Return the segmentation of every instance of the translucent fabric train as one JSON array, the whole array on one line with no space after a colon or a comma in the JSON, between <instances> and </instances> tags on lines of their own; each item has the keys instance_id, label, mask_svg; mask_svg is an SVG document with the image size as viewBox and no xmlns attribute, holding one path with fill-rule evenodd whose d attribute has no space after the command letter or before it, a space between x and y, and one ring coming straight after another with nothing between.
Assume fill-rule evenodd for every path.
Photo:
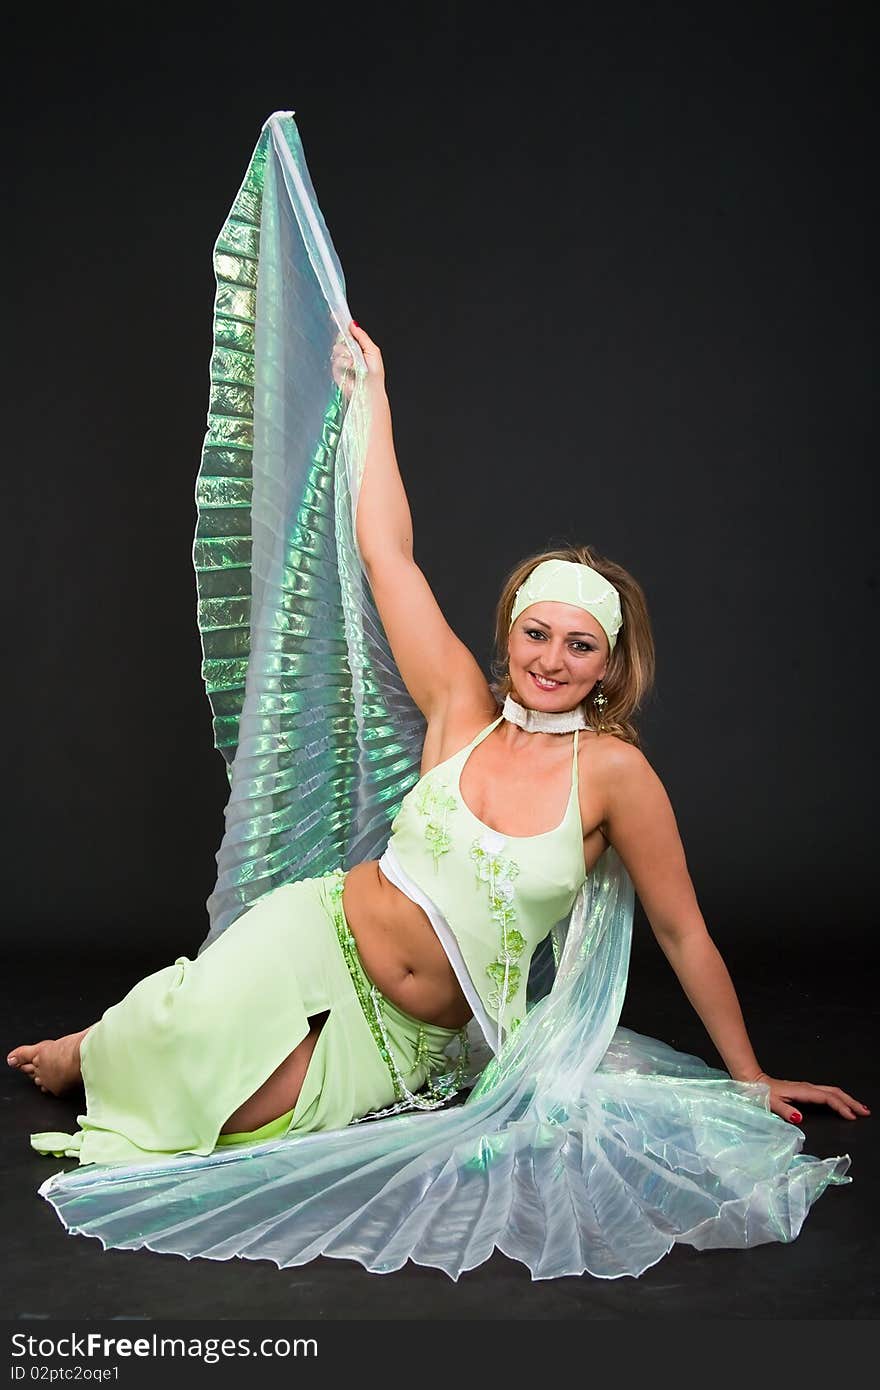
<instances>
[{"instance_id":1,"label":"translucent fabric train","mask_svg":"<svg viewBox=\"0 0 880 1390\"><path fill-rule=\"evenodd\" d=\"M220 1260L236 1256L294 1267L321 1255L357 1260L369 1271L389 1273L411 1260L457 1277L501 1250L541 1279L567 1275L638 1276L680 1242L702 1249L792 1241L826 1185L848 1183L849 1155L821 1159L802 1153L803 1133L770 1112L767 1085L739 1083L701 1061L618 1025L629 971L633 888L618 855L608 848L532 965L529 1012L497 1057L490 1055L474 1025L466 1088L441 1110L387 1114L348 1127L137 1166L88 1166L49 1178L40 1189L70 1232L97 1237L106 1248L141 1248ZM380 857L402 797L418 779L425 722L403 685L370 593L353 526L370 422L363 356L351 337L342 272L314 194L292 112L268 119L214 252L217 287L210 413L196 492L198 518L194 552L206 687L230 783L216 885L208 903L211 940L273 887ZM359 369L350 400L332 382L329 356L338 331L345 335Z\"/></svg>"}]
</instances>

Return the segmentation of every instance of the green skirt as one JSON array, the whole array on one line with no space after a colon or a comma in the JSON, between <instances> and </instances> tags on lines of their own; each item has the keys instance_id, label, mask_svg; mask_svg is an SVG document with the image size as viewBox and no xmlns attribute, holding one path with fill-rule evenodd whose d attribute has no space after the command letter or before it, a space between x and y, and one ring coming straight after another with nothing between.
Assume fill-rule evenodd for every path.
<instances>
[{"instance_id":1,"label":"green skirt","mask_svg":"<svg viewBox=\"0 0 880 1390\"><path fill-rule=\"evenodd\" d=\"M339 1128L397 1099L391 1068L362 1001L371 988L343 914L339 889L343 874L299 880L270 891L236 920L195 961L185 957L143 979L88 1032L80 1049L86 1108L75 1134L41 1133L30 1136L34 1149L95 1164L145 1162L182 1153L210 1154L217 1146L287 1134ZM458 1032L417 1020L377 993L385 1035L396 1068L411 1093L453 1065L446 1050ZM327 1012L294 1109L250 1134L220 1136L222 1126L309 1033L309 1017Z\"/></svg>"}]
</instances>

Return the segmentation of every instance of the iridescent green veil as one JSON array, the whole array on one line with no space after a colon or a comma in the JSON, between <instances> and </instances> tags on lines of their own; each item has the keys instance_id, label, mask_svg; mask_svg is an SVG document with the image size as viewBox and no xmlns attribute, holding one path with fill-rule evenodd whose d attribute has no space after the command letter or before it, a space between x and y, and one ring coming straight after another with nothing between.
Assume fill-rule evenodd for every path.
<instances>
[{"instance_id":1,"label":"iridescent green veil","mask_svg":"<svg viewBox=\"0 0 880 1390\"><path fill-rule=\"evenodd\" d=\"M499 1250L529 1266L534 1279L588 1272L603 1277L640 1274L680 1240L698 1246L739 1246L796 1237L810 1205L829 1183L847 1182L848 1155L822 1161L800 1153L804 1135L769 1112L767 1086L738 1083L703 1062L617 1025L626 987L633 913L633 886L611 848L600 859L533 975L532 1008L496 1059L475 1046L465 1102L427 1113L402 1113L337 1130L136 1166L86 1167L50 1178L41 1189L67 1227L115 1248L139 1248L219 1259L240 1256L296 1266L319 1254L355 1259L374 1272L388 1272L411 1260L458 1276ZM403 795L418 779L425 722L403 685L370 593L353 528L370 419L360 349L348 339L360 371L348 402L330 377L331 344L350 322L342 273L316 200L291 112L269 118L215 250L217 289L209 423L196 490L198 521L194 550L206 685L231 785L215 889L208 900L211 940L274 886L380 856Z\"/></svg>"},{"instance_id":2,"label":"iridescent green veil","mask_svg":"<svg viewBox=\"0 0 880 1390\"><path fill-rule=\"evenodd\" d=\"M342 272L313 192L294 121L278 114L268 121L214 253L217 290L208 429L196 491L198 519L194 551L206 685L214 716L214 743L226 759L231 786L215 890L208 902L212 939L248 906L277 885L379 856L387 839L387 826L403 794L417 780L425 722L399 678L364 579L352 523L370 419L361 379L348 407L330 374L330 352L337 330L348 330Z\"/></svg>"}]
</instances>

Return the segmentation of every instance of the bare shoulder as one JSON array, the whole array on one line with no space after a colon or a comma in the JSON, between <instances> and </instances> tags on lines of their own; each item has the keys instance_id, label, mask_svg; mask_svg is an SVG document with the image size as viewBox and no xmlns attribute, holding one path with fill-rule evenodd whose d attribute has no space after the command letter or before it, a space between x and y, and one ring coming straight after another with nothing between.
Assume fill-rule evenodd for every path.
<instances>
[{"instance_id":1,"label":"bare shoulder","mask_svg":"<svg viewBox=\"0 0 880 1390\"><path fill-rule=\"evenodd\" d=\"M582 738L579 753L579 767L588 769L591 775L600 782L606 793L635 790L658 781L657 775L643 751L636 745L615 735L602 733Z\"/></svg>"},{"instance_id":2,"label":"bare shoulder","mask_svg":"<svg viewBox=\"0 0 880 1390\"><path fill-rule=\"evenodd\" d=\"M589 870L607 844L613 844L634 876L644 859L645 846L660 843L663 847L662 854L670 861L680 843L673 810L666 789L646 756L637 745L610 734L600 734L580 740L582 745L579 761L582 821L585 828L597 827L584 835L585 861Z\"/></svg>"}]
</instances>

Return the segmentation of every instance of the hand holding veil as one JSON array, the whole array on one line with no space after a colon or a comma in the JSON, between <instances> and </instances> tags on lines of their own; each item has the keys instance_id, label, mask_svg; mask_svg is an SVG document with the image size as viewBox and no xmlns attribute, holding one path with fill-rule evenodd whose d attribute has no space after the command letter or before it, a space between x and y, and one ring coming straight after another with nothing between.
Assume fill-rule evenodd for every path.
<instances>
[{"instance_id":1,"label":"hand holding veil","mask_svg":"<svg viewBox=\"0 0 880 1390\"><path fill-rule=\"evenodd\" d=\"M568 1274L639 1275L680 1241L704 1248L794 1239L812 1203L829 1183L847 1182L848 1156L820 1160L799 1153L804 1135L769 1112L766 1085L735 1082L724 1072L617 1025L626 988L633 909L632 885L616 853L608 848L588 879L533 978L533 1006L496 1059L475 1062L464 1104L160 1163L93 1168L55 1175L40 1188L69 1229L97 1237L105 1245L225 1259L236 1255L296 1266L320 1254L355 1259L374 1272L397 1270L409 1259L458 1276L500 1249L542 1278ZM425 726L398 673L361 563L354 523L370 419L360 348L349 335L343 276L317 203L291 112L269 118L215 250L217 289L209 423L197 488L198 523L194 549L206 686L231 786L215 889L208 900L211 941L272 887L380 856L402 797L417 780ZM330 358L340 333L360 368L349 399L331 380Z\"/></svg>"}]
</instances>

